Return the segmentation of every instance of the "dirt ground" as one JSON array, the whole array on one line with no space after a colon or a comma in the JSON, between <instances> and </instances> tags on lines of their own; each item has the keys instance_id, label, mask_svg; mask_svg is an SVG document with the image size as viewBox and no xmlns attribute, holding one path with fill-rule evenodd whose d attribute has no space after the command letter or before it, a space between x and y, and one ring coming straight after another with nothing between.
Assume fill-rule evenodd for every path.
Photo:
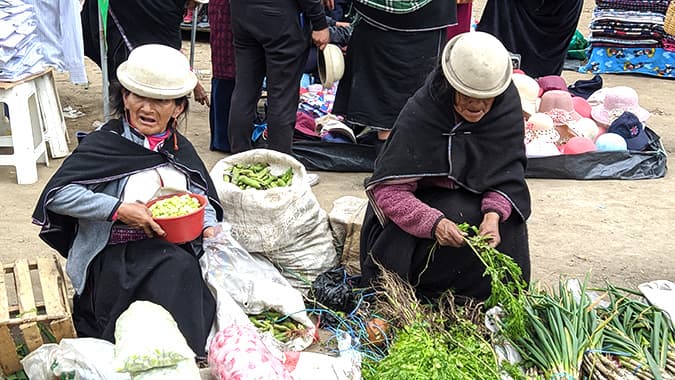
<instances>
[{"instance_id":1,"label":"dirt ground","mask_svg":"<svg viewBox=\"0 0 675 380\"><path fill-rule=\"evenodd\" d=\"M529 225L533 278L548 283L555 281L561 276L583 277L590 272L592 281L597 284L606 280L618 285L633 287L642 282L655 279L675 280L675 250L671 241L675 231L675 177L670 172L664 179L633 181L528 180L532 196L533 210ZM18 185L13 167L0 167L0 206L0 261L6 263L16 259L48 254L51 250L37 238L38 228L31 224L31 214L37 198L46 182L64 159L51 159L49 167L39 164L39 181L32 185ZM672 124L674 115L675 81L641 76L603 75L605 86L627 85L638 90L641 105L652 113L648 125L661 136L669 154L675 146L675 128ZM90 131L94 121L102 119L101 85L100 70L88 60L89 87L70 84L66 73L56 75L62 106L70 106L85 113L83 117L67 121L71 148L76 145L75 132L79 130ZM321 180L313 189L325 210L330 211L333 200L346 195L365 197L361 183L368 173L340 173L320 172ZM208 151L209 138L208 109L193 102L186 133L209 168L225 155ZM210 51L207 36L201 35L196 47L195 67L201 72L203 85L210 89ZM594 2L586 0L579 28L586 36ZM589 79L591 75L565 71L563 75L569 84L578 79ZM475 2L474 15L479 15L485 0ZM189 38L184 43L185 53L189 51Z\"/></svg>"}]
</instances>

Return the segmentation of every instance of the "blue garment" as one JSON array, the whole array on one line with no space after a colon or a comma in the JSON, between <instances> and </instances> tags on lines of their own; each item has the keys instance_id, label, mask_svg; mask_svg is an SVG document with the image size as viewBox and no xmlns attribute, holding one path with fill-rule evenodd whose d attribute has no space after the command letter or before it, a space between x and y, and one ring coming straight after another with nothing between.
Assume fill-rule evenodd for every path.
<instances>
[{"instance_id":1,"label":"blue garment","mask_svg":"<svg viewBox=\"0 0 675 380\"><path fill-rule=\"evenodd\" d=\"M210 140L210 150L214 150L224 152L230 152L230 146L228 136L230 105L235 83L235 79L223 79L213 78L211 81L211 105L209 110Z\"/></svg>"},{"instance_id":2,"label":"blue garment","mask_svg":"<svg viewBox=\"0 0 675 380\"><path fill-rule=\"evenodd\" d=\"M670 52L661 48L627 47L593 47L590 51L588 62L587 64L579 68L579 72L596 73L622 73L643 74L668 78L675 78L675 52Z\"/></svg>"}]
</instances>

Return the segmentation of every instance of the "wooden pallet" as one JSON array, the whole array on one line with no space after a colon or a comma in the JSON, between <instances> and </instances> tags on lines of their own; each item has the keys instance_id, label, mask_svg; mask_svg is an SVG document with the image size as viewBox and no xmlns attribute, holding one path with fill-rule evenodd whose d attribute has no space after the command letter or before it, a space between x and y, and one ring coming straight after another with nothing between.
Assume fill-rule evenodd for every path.
<instances>
[{"instance_id":1,"label":"wooden pallet","mask_svg":"<svg viewBox=\"0 0 675 380\"><path fill-rule=\"evenodd\" d=\"M40 327L48 327L58 343L63 338L76 337L72 321L70 303L67 294L65 279L58 260L55 256L16 260L14 263L1 265L2 271L0 278L0 368L5 375L14 373L22 368L17 350L17 345L24 345L28 352L35 350L47 341Z\"/></svg>"}]
</instances>

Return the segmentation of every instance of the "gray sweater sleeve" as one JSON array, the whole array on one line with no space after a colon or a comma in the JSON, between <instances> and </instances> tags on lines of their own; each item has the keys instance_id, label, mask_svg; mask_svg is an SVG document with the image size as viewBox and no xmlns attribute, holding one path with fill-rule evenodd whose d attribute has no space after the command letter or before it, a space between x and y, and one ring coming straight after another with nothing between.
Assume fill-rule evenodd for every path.
<instances>
[{"instance_id":1,"label":"gray sweater sleeve","mask_svg":"<svg viewBox=\"0 0 675 380\"><path fill-rule=\"evenodd\" d=\"M77 184L69 184L58 190L52 199L46 206L49 210L59 214L66 215L80 219L107 221L111 220L112 215L120 204L120 200L116 197L103 193L95 192L83 185Z\"/></svg>"},{"instance_id":2,"label":"gray sweater sleeve","mask_svg":"<svg viewBox=\"0 0 675 380\"><path fill-rule=\"evenodd\" d=\"M80 219L84 219L106 221L111 221L113 215L121 203L119 198L100 192L95 192L83 185L77 184L69 184L58 190L55 194L51 202L46 206L49 210L59 214L71 216ZM205 209L203 228L215 226L218 222L215 210L209 202ZM205 195L203 191L199 188L191 186L190 191L194 193Z\"/></svg>"},{"instance_id":3,"label":"gray sweater sleeve","mask_svg":"<svg viewBox=\"0 0 675 380\"><path fill-rule=\"evenodd\" d=\"M325 18L325 14L323 5L322 0L298 0L299 7L309 19L312 24L312 29L315 31L322 30L328 27L328 25Z\"/></svg>"}]
</instances>

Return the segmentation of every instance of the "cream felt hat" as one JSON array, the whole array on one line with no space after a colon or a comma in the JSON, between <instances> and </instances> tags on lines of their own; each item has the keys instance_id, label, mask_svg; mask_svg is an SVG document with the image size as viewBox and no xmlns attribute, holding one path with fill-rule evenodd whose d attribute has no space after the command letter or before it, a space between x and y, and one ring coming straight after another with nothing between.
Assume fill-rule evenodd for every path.
<instances>
[{"instance_id":1,"label":"cream felt hat","mask_svg":"<svg viewBox=\"0 0 675 380\"><path fill-rule=\"evenodd\" d=\"M530 115L536 114L540 100L539 97L540 87L537 81L526 74L514 73L512 75L512 79L518 91L521 101L523 111Z\"/></svg>"},{"instance_id":2,"label":"cream felt hat","mask_svg":"<svg viewBox=\"0 0 675 380\"><path fill-rule=\"evenodd\" d=\"M492 98L497 96L504 92L511 82L513 68L509 53L500 41L490 34L483 32L468 32L457 35L448 42L443 50L441 61L442 69L445 77L455 90L467 96L481 99Z\"/></svg>"},{"instance_id":3,"label":"cream felt hat","mask_svg":"<svg viewBox=\"0 0 675 380\"><path fill-rule=\"evenodd\" d=\"M117 77L121 85L133 93L145 97L155 99L176 99L187 95L194 89L197 83L197 77L191 70L188 60L180 51L164 45L154 44L140 45L131 52L127 60L117 68Z\"/></svg>"},{"instance_id":4,"label":"cream felt hat","mask_svg":"<svg viewBox=\"0 0 675 380\"><path fill-rule=\"evenodd\" d=\"M344 57L341 49L337 45L331 44L327 44L323 50L317 50L317 62L320 80L325 89L333 86L334 82L339 81L342 77L344 73Z\"/></svg>"}]
</instances>

